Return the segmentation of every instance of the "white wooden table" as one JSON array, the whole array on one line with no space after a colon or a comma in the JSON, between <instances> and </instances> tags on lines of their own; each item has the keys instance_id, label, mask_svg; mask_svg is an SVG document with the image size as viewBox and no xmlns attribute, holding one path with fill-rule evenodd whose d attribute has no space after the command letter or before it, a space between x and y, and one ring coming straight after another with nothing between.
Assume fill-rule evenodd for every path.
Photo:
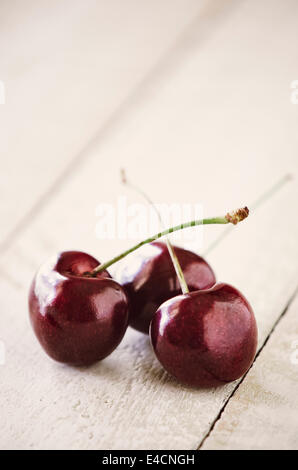
<instances>
[{"instance_id":1,"label":"white wooden table","mask_svg":"<svg viewBox=\"0 0 298 470\"><path fill-rule=\"evenodd\" d=\"M298 148L298 105L291 103L291 82L297 78L298 2L294 0L153 0L111 0L15 1L2 0L0 7L0 78L6 87L6 103L0 106L0 185L1 239L0 280L1 296L0 339L6 351L5 364L0 365L0 419L1 423L0 448L69 449L298 449L298 326L297 322L298 250L297 190ZM246 295L255 310L259 331L259 349L253 366L244 378L220 388L207 391L186 389L167 376L153 356L148 338L130 329L116 351L105 360L86 370L80 370L57 364L48 359L33 336L27 315L27 291L35 270L44 259L60 249L82 249L104 261L133 242L125 240L98 240L95 235L95 209L100 202L115 202L124 191L119 181L120 166L158 202L203 202L205 215L214 215L252 201L287 172L295 177L211 251L208 257L219 279L234 284ZM215 240L222 228L209 226L204 233L204 250Z\"/></svg>"}]
</instances>

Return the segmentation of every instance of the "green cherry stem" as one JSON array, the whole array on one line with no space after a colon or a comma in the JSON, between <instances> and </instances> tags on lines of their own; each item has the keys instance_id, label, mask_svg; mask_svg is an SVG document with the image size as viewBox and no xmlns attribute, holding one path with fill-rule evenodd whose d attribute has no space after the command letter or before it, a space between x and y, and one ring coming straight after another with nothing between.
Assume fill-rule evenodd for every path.
<instances>
[{"instance_id":1,"label":"green cherry stem","mask_svg":"<svg viewBox=\"0 0 298 470\"><path fill-rule=\"evenodd\" d=\"M286 174L274 184L257 198L250 206L250 210L254 211L259 208L274 195L287 183L292 180L292 174ZM219 245L224 238L228 235L233 228L232 226L228 226L209 246L202 255L204 256L208 255L215 247Z\"/></svg>"},{"instance_id":2,"label":"green cherry stem","mask_svg":"<svg viewBox=\"0 0 298 470\"><path fill-rule=\"evenodd\" d=\"M231 223L235 225L243 220L248 216L249 212L248 208L246 207L227 213L225 216L219 217L206 218L194 220L169 228L154 235L142 241L108 261L96 267L90 274L90 275L95 277L96 275L122 259L142 246L150 243L162 237L174 232L187 228L201 225L222 224L227 224Z\"/></svg>"},{"instance_id":3,"label":"green cherry stem","mask_svg":"<svg viewBox=\"0 0 298 470\"><path fill-rule=\"evenodd\" d=\"M167 248L171 258L178 280L183 294L190 293L184 276L183 271L174 249L168 237L164 240L166 241ZM130 181L127 177L124 169L122 167L121 172L121 180L123 184L135 191L144 198L147 202L154 210L158 217L161 228L164 228L164 224L161 215L156 206L149 196L148 196L146 192L138 186Z\"/></svg>"}]
</instances>

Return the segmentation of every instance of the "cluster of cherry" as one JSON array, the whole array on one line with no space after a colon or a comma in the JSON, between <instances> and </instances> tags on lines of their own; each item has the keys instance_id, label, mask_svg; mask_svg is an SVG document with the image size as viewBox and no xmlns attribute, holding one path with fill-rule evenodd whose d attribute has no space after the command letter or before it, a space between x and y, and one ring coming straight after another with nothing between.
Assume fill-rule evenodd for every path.
<instances>
[{"instance_id":1,"label":"cluster of cherry","mask_svg":"<svg viewBox=\"0 0 298 470\"><path fill-rule=\"evenodd\" d=\"M157 242L157 238L169 232L193 225L217 223L236 223L248 216L248 209L244 208L221 217L192 222L161 233L142 242L106 263L102 264L86 253L75 251L62 252L44 264L35 275L29 294L30 319L37 338L49 356L58 361L76 366L87 366L105 358L119 345L129 325L145 334L149 333L154 352L163 367L182 384L199 387L213 387L239 378L248 370L254 358L257 345L257 329L254 314L248 302L238 290L226 283L216 283L214 272L204 259L191 251L176 247L169 248L169 243ZM128 255L127 261L116 280L112 279L106 268ZM185 286L181 293L181 275ZM137 249L135 255L129 254Z\"/></svg>"}]
</instances>

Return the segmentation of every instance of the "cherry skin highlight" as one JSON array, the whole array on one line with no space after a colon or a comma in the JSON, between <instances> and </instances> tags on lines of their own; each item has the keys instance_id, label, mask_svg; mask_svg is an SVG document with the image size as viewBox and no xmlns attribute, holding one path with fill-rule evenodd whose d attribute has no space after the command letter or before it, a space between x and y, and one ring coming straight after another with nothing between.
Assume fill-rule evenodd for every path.
<instances>
[{"instance_id":1,"label":"cherry skin highlight","mask_svg":"<svg viewBox=\"0 0 298 470\"><path fill-rule=\"evenodd\" d=\"M153 242L139 250L132 256L130 257L128 262L115 276L117 280L124 288L127 294L129 301L129 325L141 332L148 334L151 320L158 307L167 300L181 293L181 288L170 256L166 244L162 242ZM214 285L216 281L213 270L203 258L192 252L179 247L173 247L182 269L187 284L190 291L194 291L208 288Z\"/></svg>"},{"instance_id":2,"label":"cherry skin highlight","mask_svg":"<svg viewBox=\"0 0 298 470\"><path fill-rule=\"evenodd\" d=\"M30 318L33 329L41 345L49 356L57 361L76 366L86 366L96 362L108 356L118 345L123 337L128 325L128 304L126 295L122 287L112 279L107 271L100 272L95 278L85 275L100 264L96 259L86 253L75 251L69 251L61 253L43 265L38 271L32 283L29 295L29 306Z\"/></svg>"},{"instance_id":3,"label":"cherry skin highlight","mask_svg":"<svg viewBox=\"0 0 298 470\"><path fill-rule=\"evenodd\" d=\"M216 285L210 289L192 292L188 294L178 296L162 304L153 317L150 328L151 341L156 355L165 370L183 384L194 387L214 387L238 379L248 370L255 356L257 344L257 327L253 311L248 302L238 290L227 284L222 283Z\"/></svg>"}]
</instances>

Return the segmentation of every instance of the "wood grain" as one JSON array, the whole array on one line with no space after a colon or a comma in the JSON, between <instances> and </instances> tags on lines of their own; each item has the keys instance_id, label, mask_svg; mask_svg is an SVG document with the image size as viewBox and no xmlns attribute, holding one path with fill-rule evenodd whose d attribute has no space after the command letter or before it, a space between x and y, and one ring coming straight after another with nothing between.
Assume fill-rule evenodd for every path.
<instances>
[{"instance_id":1,"label":"wood grain","mask_svg":"<svg viewBox=\"0 0 298 470\"><path fill-rule=\"evenodd\" d=\"M0 225L0 240L8 242L14 230L30 217L32 209L45 197L63 173L68 172L71 164L117 110L167 53L188 25L205 7L207 1L184 0L144 1L64 0L2 1L0 7L0 53L1 59L0 78L6 85L6 105L0 107L0 127L1 131L0 148L1 167L0 182L0 210L5 223Z\"/></svg>"}]
</instances>

